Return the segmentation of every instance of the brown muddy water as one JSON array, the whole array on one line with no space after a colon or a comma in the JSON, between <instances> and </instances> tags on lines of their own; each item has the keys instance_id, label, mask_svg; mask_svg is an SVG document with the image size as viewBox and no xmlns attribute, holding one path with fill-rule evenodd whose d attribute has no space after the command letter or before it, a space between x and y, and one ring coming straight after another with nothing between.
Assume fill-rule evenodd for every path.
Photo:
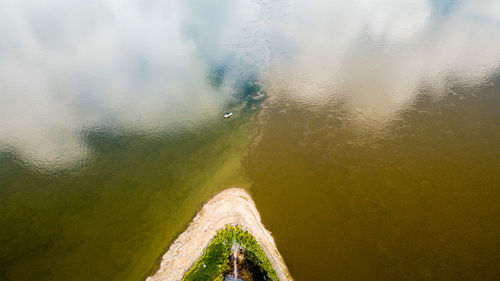
<instances>
[{"instance_id":1,"label":"brown muddy water","mask_svg":"<svg viewBox=\"0 0 500 281\"><path fill-rule=\"evenodd\" d=\"M500 82L480 89L458 88L456 94L444 93L437 99L424 90L409 104L399 110L382 124L362 126L359 114L350 109L343 98L327 102L319 107L293 103L279 97L269 103L262 114L261 132L258 143L253 147L245 160L245 165L254 183L251 190L265 224L273 234L286 262L296 280L494 280L500 272L496 262L500 256L500 220L499 216L500 180Z\"/></svg>"},{"instance_id":2,"label":"brown muddy water","mask_svg":"<svg viewBox=\"0 0 500 281\"><path fill-rule=\"evenodd\" d=\"M448 0L300 1L200 1L55 1L0 1L0 280L142 280L156 268L161 255L211 196L228 187L241 186L252 194L266 227L271 231L294 280L496 280L500 274L500 10L497 1ZM222 118L227 111L234 113L230 119Z\"/></svg>"}]
</instances>

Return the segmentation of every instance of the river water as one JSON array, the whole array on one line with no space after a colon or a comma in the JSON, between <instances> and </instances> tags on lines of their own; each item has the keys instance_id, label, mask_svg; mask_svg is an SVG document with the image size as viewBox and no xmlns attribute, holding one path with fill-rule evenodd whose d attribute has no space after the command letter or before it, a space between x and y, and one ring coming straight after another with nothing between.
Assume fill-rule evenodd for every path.
<instances>
[{"instance_id":1,"label":"river water","mask_svg":"<svg viewBox=\"0 0 500 281\"><path fill-rule=\"evenodd\" d=\"M0 280L140 280L156 269L159 258L209 197L228 187L241 186L251 193L262 216L295 280L493 280L500 275L500 88L500 6L497 1L445 0L304 1L202 0L176 1L66 1L2 0L0 6Z\"/></svg>"}]
</instances>

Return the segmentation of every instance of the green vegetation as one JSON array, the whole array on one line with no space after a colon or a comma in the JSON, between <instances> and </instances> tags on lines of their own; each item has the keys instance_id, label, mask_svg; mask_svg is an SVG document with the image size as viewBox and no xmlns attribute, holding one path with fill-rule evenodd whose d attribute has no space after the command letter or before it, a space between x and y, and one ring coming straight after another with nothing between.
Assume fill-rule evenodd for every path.
<instances>
[{"instance_id":1,"label":"green vegetation","mask_svg":"<svg viewBox=\"0 0 500 281\"><path fill-rule=\"evenodd\" d=\"M217 231L216 235L212 240L200 258L184 276L182 281L221 281L230 268L228 264L232 249L233 243L237 243L246 259L250 263L256 268L266 277L266 280L278 281L279 280L269 261L252 235L247 232L242 230L239 226L235 226L228 225L224 229Z\"/></svg>"}]
</instances>

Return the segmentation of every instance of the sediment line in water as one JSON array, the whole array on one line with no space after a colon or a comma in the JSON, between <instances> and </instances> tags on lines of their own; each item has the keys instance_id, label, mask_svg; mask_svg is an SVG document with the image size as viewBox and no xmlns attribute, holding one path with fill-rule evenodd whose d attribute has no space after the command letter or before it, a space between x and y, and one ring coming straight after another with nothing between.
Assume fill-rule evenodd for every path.
<instances>
[{"instance_id":1,"label":"sediment line in water","mask_svg":"<svg viewBox=\"0 0 500 281\"><path fill-rule=\"evenodd\" d=\"M146 279L148 281L177 281L181 280L185 272L189 270L194 263L199 259L210 242L215 235L217 230L222 229L227 225L238 225L244 230L249 232L255 239L266 255L273 267L278 277L282 281L293 281L284 262L276 247L274 240L268 230L262 225L260 215L256 208L254 203L249 194L240 188L230 188L219 193L204 205L202 209L195 217L185 232L182 233L174 242L162 258L159 270L154 274Z\"/></svg>"}]
</instances>

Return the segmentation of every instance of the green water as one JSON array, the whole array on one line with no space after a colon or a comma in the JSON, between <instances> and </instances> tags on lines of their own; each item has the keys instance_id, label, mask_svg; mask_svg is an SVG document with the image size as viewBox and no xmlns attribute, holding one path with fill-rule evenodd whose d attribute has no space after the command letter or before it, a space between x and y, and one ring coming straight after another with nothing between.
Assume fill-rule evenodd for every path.
<instances>
[{"instance_id":1,"label":"green water","mask_svg":"<svg viewBox=\"0 0 500 281\"><path fill-rule=\"evenodd\" d=\"M141 280L156 266L157 260L168 247L169 243L184 229L205 200L226 186L239 186L248 187L247 179L241 174L239 160L247 143L244 125L250 119L241 117L230 121L219 120L198 130L179 132L172 136L160 136L152 139L150 136L110 130L91 132L87 134L87 143L94 152L92 161L77 168L51 173L43 173L25 165L12 155L6 153L2 155L0 173L1 182L0 205L1 244L0 259L0 280Z\"/></svg>"}]
</instances>

